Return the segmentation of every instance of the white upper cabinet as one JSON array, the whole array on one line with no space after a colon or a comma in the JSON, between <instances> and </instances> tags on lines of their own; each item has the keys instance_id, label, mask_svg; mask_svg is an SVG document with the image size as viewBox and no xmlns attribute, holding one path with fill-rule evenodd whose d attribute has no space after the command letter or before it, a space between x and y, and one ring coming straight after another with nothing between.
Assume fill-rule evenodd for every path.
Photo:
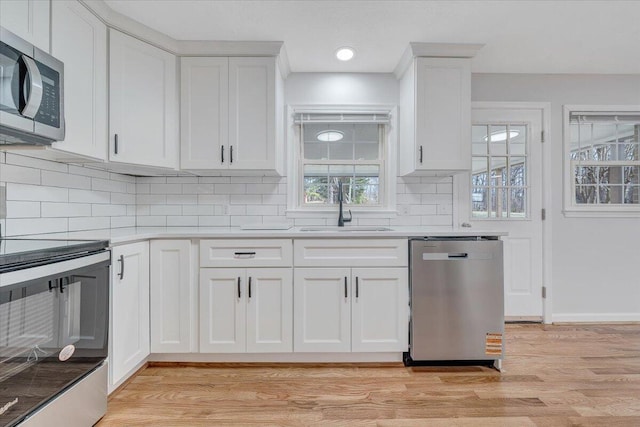
<instances>
[{"instance_id":1,"label":"white upper cabinet","mask_svg":"<svg viewBox=\"0 0 640 427\"><path fill-rule=\"evenodd\" d=\"M175 169L178 165L177 100L176 59L174 55L117 31L110 29L110 83L109 98L110 102L109 141L109 161L114 162Z\"/></svg>"},{"instance_id":2,"label":"white upper cabinet","mask_svg":"<svg viewBox=\"0 0 640 427\"><path fill-rule=\"evenodd\" d=\"M53 147L59 150L99 160L105 160L107 155L107 27L78 1L52 1L52 54L64 63L64 90L66 133L64 141L54 143Z\"/></svg>"},{"instance_id":3,"label":"white upper cabinet","mask_svg":"<svg viewBox=\"0 0 640 427\"><path fill-rule=\"evenodd\" d=\"M0 3L0 25L46 52L50 52L50 2L41 0L2 0Z\"/></svg>"},{"instance_id":4,"label":"white upper cabinet","mask_svg":"<svg viewBox=\"0 0 640 427\"><path fill-rule=\"evenodd\" d=\"M274 57L206 58L184 57L181 61L181 93L182 97L181 134L181 168L191 170L235 170L282 174L283 162L283 82Z\"/></svg>"},{"instance_id":5,"label":"white upper cabinet","mask_svg":"<svg viewBox=\"0 0 640 427\"><path fill-rule=\"evenodd\" d=\"M458 172L470 170L471 165L470 141L471 137L470 107L471 101L470 85L471 75L469 58L433 58L415 57L400 79L400 112L399 174L404 175L434 172Z\"/></svg>"}]
</instances>

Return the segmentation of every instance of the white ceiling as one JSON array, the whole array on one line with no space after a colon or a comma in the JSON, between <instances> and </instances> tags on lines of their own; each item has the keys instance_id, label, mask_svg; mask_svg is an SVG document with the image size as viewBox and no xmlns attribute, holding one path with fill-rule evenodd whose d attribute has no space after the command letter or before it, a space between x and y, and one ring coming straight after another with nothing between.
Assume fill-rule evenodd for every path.
<instances>
[{"instance_id":1,"label":"white ceiling","mask_svg":"<svg viewBox=\"0 0 640 427\"><path fill-rule=\"evenodd\" d=\"M409 42L470 43L485 44L472 62L473 72L554 73L599 73L640 74L640 1L530 1L524 0L472 1L304 0L225 0L105 0L111 8L175 39L190 40L284 41L292 72L392 72ZM348 63L339 63L333 52L344 44L356 48L356 57Z\"/></svg>"}]
</instances>

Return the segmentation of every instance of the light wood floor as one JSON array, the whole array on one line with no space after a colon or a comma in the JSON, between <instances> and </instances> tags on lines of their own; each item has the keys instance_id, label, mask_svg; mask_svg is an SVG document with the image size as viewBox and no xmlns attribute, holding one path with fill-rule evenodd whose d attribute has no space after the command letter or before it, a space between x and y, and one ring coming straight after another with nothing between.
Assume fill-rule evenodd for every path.
<instances>
[{"instance_id":1,"label":"light wood floor","mask_svg":"<svg viewBox=\"0 0 640 427\"><path fill-rule=\"evenodd\" d=\"M640 325L553 326L531 325L507 325L504 373L483 367L427 367L405 368L400 364L370 365L245 365L150 366L110 399L107 414L97 426L211 426L234 425L267 426L536 426L640 426Z\"/></svg>"}]
</instances>

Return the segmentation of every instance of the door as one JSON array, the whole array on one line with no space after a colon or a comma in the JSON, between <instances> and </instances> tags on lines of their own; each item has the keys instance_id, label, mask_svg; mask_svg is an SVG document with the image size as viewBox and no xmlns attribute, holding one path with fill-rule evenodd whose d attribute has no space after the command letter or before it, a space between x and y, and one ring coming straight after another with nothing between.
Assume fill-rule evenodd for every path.
<instances>
[{"instance_id":1,"label":"door","mask_svg":"<svg viewBox=\"0 0 640 427\"><path fill-rule=\"evenodd\" d=\"M152 240L150 248L150 263L151 291L150 295L151 335L151 351L155 353L186 353L191 351L192 317L196 317L196 311L192 309L192 285L191 240Z\"/></svg>"},{"instance_id":2,"label":"door","mask_svg":"<svg viewBox=\"0 0 640 427\"><path fill-rule=\"evenodd\" d=\"M178 151L177 117L176 113L177 103L176 58L172 54L112 29L110 33L109 91L110 109L110 119L109 124L110 140L109 161L160 167L176 168Z\"/></svg>"},{"instance_id":3,"label":"door","mask_svg":"<svg viewBox=\"0 0 640 427\"><path fill-rule=\"evenodd\" d=\"M115 247L112 252L113 265L112 272L112 294L111 317L112 321L111 336L111 356L109 365L111 370L111 386L116 384L139 365L149 354L149 250L148 241L133 244Z\"/></svg>"},{"instance_id":4,"label":"door","mask_svg":"<svg viewBox=\"0 0 640 427\"><path fill-rule=\"evenodd\" d=\"M351 273L350 268L303 268L295 270L294 277L295 288L294 299L294 352L351 352L351 347L351 314L349 294L349 284Z\"/></svg>"},{"instance_id":5,"label":"door","mask_svg":"<svg viewBox=\"0 0 640 427\"><path fill-rule=\"evenodd\" d=\"M351 275L352 343L352 351L372 352L379 351L397 352L408 350L408 287L407 268L354 268Z\"/></svg>"},{"instance_id":6,"label":"door","mask_svg":"<svg viewBox=\"0 0 640 427\"><path fill-rule=\"evenodd\" d=\"M229 126L228 121L229 109L228 104L229 96L229 58L200 58L185 57L181 59L181 169L214 169L227 168L229 163L228 140Z\"/></svg>"},{"instance_id":7,"label":"door","mask_svg":"<svg viewBox=\"0 0 640 427\"><path fill-rule=\"evenodd\" d=\"M541 214L542 208L542 109L518 109L506 108L474 108L472 112L472 163L471 186L471 223L474 228L509 232L504 241L505 317L513 319L523 319L540 320L543 315L542 289L543 283L543 230Z\"/></svg>"},{"instance_id":8,"label":"door","mask_svg":"<svg viewBox=\"0 0 640 427\"><path fill-rule=\"evenodd\" d=\"M201 269L200 276L200 352L235 353L245 352L246 347L246 303L244 299L245 285L245 269L212 269Z\"/></svg>"},{"instance_id":9,"label":"door","mask_svg":"<svg viewBox=\"0 0 640 427\"><path fill-rule=\"evenodd\" d=\"M107 153L107 30L105 25L78 1L53 1L52 6L52 55L64 62L65 140L53 144L54 148L105 161Z\"/></svg>"},{"instance_id":10,"label":"door","mask_svg":"<svg viewBox=\"0 0 640 427\"><path fill-rule=\"evenodd\" d=\"M287 353L293 351L293 295L292 270L288 268L256 268L247 270L247 290L246 294L247 308L247 352L278 352Z\"/></svg>"},{"instance_id":11,"label":"door","mask_svg":"<svg viewBox=\"0 0 640 427\"><path fill-rule=\"evenodd\" d=\"M233 169L262 170L275 168L275 127L276 123L275 114L275 58L263 57L256 58L229 58L229 167Z\"/></svg>"}]
</instances>

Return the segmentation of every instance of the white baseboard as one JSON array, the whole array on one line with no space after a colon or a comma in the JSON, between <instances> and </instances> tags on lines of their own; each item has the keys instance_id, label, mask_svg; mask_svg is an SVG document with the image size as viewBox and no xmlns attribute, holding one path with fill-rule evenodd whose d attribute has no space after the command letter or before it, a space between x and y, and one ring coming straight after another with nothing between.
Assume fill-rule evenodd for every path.
<instances>
[{"instance_id":1,"label":"white baseboard","mask_svg":"<svg viewBox=\"0 0 640 427\"><path fill-rule=\"evenodd\" d=\"M552 316L552 322L555 323L580 322L588 323L593 322L598 322L602 323L609 322L640 322L640 313L554 313Z\"/></svg>"},{"instance_id":2,"label":"white baseboard","mask_svg":"<svg viewBox=\"0 0 640 427\"><path fill-rule=\"evenodd\" d=\"M402 353L244 353L240 354L222 353L177 353L173 354L165 353L156 353L150 355L148 359L151 362L208 362L213 363L218 362L227 363L231 362L242 363L248 362L249 363L261 362L272 363L280 362L289 363L333 363L376 362L402 362Z\"/></svg>"}]
</instances>

